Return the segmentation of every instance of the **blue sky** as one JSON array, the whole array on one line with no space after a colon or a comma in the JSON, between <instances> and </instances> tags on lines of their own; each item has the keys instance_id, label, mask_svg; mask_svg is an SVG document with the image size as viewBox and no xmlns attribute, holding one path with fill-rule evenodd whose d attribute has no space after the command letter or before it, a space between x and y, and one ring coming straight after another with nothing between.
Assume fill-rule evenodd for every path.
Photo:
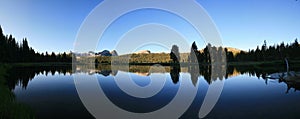
<instances>
[{"instance_id":1,"label":"blue sky","mask_svg":"<svg viewBox=\"0 0 300 119\"><path fill-rule=\"evenodd\" d=\"M300 38L300 2L295 0L198 0L196 1L204 7L215 23L222 37L224 46L234 47L245 50L254 48L258 45L262 44L265 39L269 45L277 43L286 42L293 42L295 38ZM2 27L5 34L13 34L19 42L24 37L28 38L29 44L38 52L53 51L58 52L69 51L73 49L77 33L82 23L86 17L102 0L0 0L0 24ZM149 10L140 10L125 15L116 21L115 25L124 24L136 25L149 22L157 22L168 25L175 28L180 29L189 27L189 25L179 21L181 20L168 20L171 18L173 19L177 17L161 11ZM116 34L122 35L126 29L126 25L123 30L115 29L112 24L111 30L107 31L103 41L109 44L104 47L99 48L99 50L105 49L112 50L114 45L117 41L109 39ZM190 44L192 43L193 39L197 35L190 35ZM183 32L192 34L192 30L187 29ZM199 47L203 47L205 43L199 42ZM151 17L142 17L141 14L147 14ZM160 19L152 19L152 16L159 16ZM139 22L133 20L139 18Z\"/></svg>"}]
</instances>

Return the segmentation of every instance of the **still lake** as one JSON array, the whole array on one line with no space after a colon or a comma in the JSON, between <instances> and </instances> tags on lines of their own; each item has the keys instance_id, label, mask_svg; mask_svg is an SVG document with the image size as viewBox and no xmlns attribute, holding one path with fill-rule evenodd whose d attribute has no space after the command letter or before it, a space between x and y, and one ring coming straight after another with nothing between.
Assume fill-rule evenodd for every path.
<instances>
[{"instance_id":1,"label":"still lake","mask_svg":"<svg viewBox=\"0 0 300 119\"><path fill-rule=\"evenodd\" d=\"M277 79L272 79L268 78L270 74L284 72L284 68L272 68L274 70L254 68L250 66L217 68L208 67L200 68L202 70L195 74L193 68L187 67L176 68L167 66L162 70L154 70L149 66L131 66L126 68L118 67L112 68L109 66L97 66L97 68L88 68L83 66L71 67L66 67L62 66L58 67L53 66L51 67L17 67L12 69L10 74L9 87L14 93L18 102L28 105L34 112L37 118L45 119L62 118L71 118L86 119L94 117L83 104L77 90L75 83L79 83L74 78L76 75L96 77L97 82L106 96L116 107L129 112L138 113L146 113L158 110L169 104L176 95L181 86L188 86L189 89L195 89L197 92L192 102L179 118L198 118L198 114L209 86L214 83L220 81L224 81L224 86L222 92L218 101L210 113L205 118L262 118L278 119L287 118L300 118L300 93L299 89L300 85L299 81L293 82L288 82ZM126 92L126 89L120 87L121 83L131 85L132 83L137 86L148 90L145 92L146 97L138 97ZM162 88L159 83L150 83L154 80L163 80ZM213 70L218 70L218 74L214 74ZM183 93L192 93L187 90ZM132 78L130 80L125 77L127 76ZM185 98L180 98L184 102ZM115 115L112 111L111 116ZM159 89L157 92L153 90ZM155 92L147 92L150 90ZM110 118L105 116L102 118ZM87 83L90 80L86 79ZM183 83L188 85L181 85Z\"/></svg>"}]
</instances>

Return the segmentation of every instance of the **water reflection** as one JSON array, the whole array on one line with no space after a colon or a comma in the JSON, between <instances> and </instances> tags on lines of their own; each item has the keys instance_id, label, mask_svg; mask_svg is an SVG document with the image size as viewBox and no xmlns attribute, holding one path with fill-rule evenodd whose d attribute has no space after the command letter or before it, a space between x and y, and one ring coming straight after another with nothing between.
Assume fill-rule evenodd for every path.
<instances>
[{"instance_id":1,"label":"water reflection","mask_svg":"<svg viewBox=\"0 0 300 119\"><path fill-rule=\"evenodd\" d=\"M171 66L170 73L171 78L174 84L177 84L178 83L180 74L179 75L180 71L180 66L178 65L174 65L176 66Z\"/></svg>"},{"instance_id":2,"label":"water reflection","mask_svg":"<svg viewBox=\"0 0 300 119\"><path fill-rule=\"evenodd\" d=\"M210 84L217 79L221 80L240 75L246 75L260 79L264 79L267 86L269 80L275 80L279 83L285 83L287 86L287 92L291 89L300 90L300 80L284 80L280 79L280 76L276 77L270 77L270 75L274 75L276 74L280 75L284 72L285 68L276 67L268 66L242 65L226 65L210 65L192 65L182 66L176 65L168 66L164 66L165 71L169 73L172 80L175 85L179 81L180 73L186 73L190 74L192 83L196 85L199 77L203 77L208 84ZM123 65L111 67L111 65L97 65L97 67L91 63L90 65L74 65L72 70L72 66L35 66L17 67L13 67L9 72L7 83L10 90L14 90L15 86L20 85L24 89L26 89L29 82L37 75L55 75L55 73L66 75L68 74L71 75L76 72L77 73L85 73L89 75L99 74L105 76L116 76L118 73L120 71L133 73L142 76L148 76L152 73L159 73L161 72L150 71L151 66L135 65L131 66L127 66ZM291 70L300 71L300 68L295 67Z\"/></svg>"},{"instance_id":3,"label":"water reflection","mask_svg":"<svg viewBox=\"0 0 300 119\"><path fill-rule=\"evenodd\" d=\"M286 94L287 93L288 93L292 87L294 90L294 92L299 91L300 91L300 81L299 80L297 81L284 81L284 82L287 86Z\"/></svg>"},{"instance_id":4,"label":"water reflection","mask_svg":"<svg viewBox=\"0 0 300 119\"><path fill-rule=\"evenodd\" d=\"M27 66L25 67L13 67L9 70L8 75L9 73L7 80L7 84L10 90L16 89L15 88L15 86L19 85L24 89L26 89L28 85L29 81L30 81L36 76L41 74L42 75L47 75L45 76L51 75L55 75L56 72L60 74L66 75L67 74L72 74L72 67L70 66Z\"/></svg>"},{"instance_id":5,"label":"water reflection","mask_svg":"<svg viewBox=\"0 0 300 119\"><path fill-rule=\"evenodd\" d=\"M187 65L177 66L179 65L165 66L163 67L165 72L164 75L170 76L167 86L157 95L147 100L140 98L135 98L125 93L116 86L111 84L116 84L116 80L104 80L112 78L123 73L127 73L134 74L134 80L137 84L142 83L142 87L145 84L153 74L162 73L154 70L150 71L151 66L143 66L139 65L131 66L122 66L100 65L96 66L91 64L92 65L80 65L70 66L52 66L42 67L38 66L22 67L14 67L10 72L8 83L10 90L15 90L16 85L22 87L22 90L29 90L28 85L32 79L40 75L45 76L56 75L73 75L75 73L84 73L88 75L97 75L100 79L100 83L101 87L111 102L112 102L119 107L125 110L138 113L143 113L150 112L166 105L175 95L182 77L186 75L190 76L190 79L194 86L199 85L199 82L206 82L204 85L199 86L198 92L193 103L182 117L185 118L198 117L198 113L205 95L205 85L213 84L212 83L217 80L222 80L231 79L235 77L239 77L240 75L254 77L261 80L254 82L264 85L265 88L271 85L270 82L276 82L276 84L285 84L287 90L276 87L278 93L296 91L300 90L300 84L299 80L286 80L280 79L280 77L270 78L270 75L272 75L285 73L285 68L275 68L272 66L265 66L245 65L241 66L229 65ZM72 91L66 88L65 84L72 82L72 78L68 76L68 79L64 79L63 85L53 83L51 86L57 86L52 89L60 87L59 91L65 95L68 100L77 96L74 85ZM240 83L239 83L236 85L231 85L231 88L235 90L240 90L248 88ZM247 93L254 93L250 96L256 97L260 93L255 91ZM47 93L53 96L57 96L57 92ZM300 69L294 68L290 70L296 72L300 70ZM258 86L248 83L249 87L254 87ZM240 78L238 82L243 82L244 78ZM236 94L238 97L246 92L242 92L241 94ZM72 94L73 97L68 97L67 94ZM64 104L70 104L63 101L60 101ZM235 94L229 94L228 98ZM46 87L42 89L47 89L50 87ZM73 102L79 102L79 99ZM47 95L45 97L49 100ZM50 81L46 82L50 84ZM41 95L45 95L42 92ZM41 100L40 98L35 100ZM46 91L44 90L40 92Z\"/></svg>"}]
</instances>

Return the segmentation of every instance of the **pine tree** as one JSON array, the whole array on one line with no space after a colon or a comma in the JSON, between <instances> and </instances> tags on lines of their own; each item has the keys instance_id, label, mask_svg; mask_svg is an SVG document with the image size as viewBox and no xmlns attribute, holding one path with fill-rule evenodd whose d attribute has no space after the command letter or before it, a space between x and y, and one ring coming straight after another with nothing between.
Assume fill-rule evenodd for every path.
<instances>
[{"instance_id":1,"label":"pine tree","mask_svg":"<svg viewBox=\"0 0 300 119\"><path fill-rule=\"evenodd\" d=\"M180 56L179 49L177 45L173 45L170 53L170 57L173 61L175 63L179 63L180 61Z\"/></svg>"},{"instance_id":2,"label":"pine tree","mask_svg":"<svg viewBox=\"0 0 300 119\"><path fill-rule=\"evenodd\" d=\"M1 25L0 26L0 62L3 62L4 60L5 54L4 56L5 51L4 47L5 43L5 37L4 37Z\"/></svg>"}]
</instances>

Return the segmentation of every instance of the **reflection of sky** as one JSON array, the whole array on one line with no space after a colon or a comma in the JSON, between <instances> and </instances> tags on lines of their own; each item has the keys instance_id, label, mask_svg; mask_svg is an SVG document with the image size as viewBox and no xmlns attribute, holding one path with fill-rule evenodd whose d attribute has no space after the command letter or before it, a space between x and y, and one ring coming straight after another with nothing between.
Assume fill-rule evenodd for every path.
<instances>
[{"instance_id":1,"label":"reflection of sky","mask_svg":"<svg viewBox=\"0 0 300 119\"><path fill-rule=\"evenodd\" d=\"M80 118L92 118L92 117L81 102L80 98L78 96L73 80L73 76L69 75L64 75L56 73L52 76L51 73L48 73L48 76L44 75L36 75L29 83L25 91L21 86L17 86L14 91L14 93L16 96L16 101L20 102L25 105L30 107L36 116L36 118L50 119L59 118L73 118L71 119Z\"/></svg>"},{"instance_id":2,"label":"reflection of sky","mask_svg":"<svg viewBox=\"0 0 300 119\"><path fill-rule=\"evenodd\" d=\"M286 116L287 114L291 117L298 116L299 118L299 113L295 113L299 109L300 103L297 102L300 100L300 91L295 92L291 91L287 94L285 94L286 88L286 84L277 82L276 80L268 80L268 85L265 84L265 80L254 77L250 77L246 75L241 75L239 76L231 77L225 80L224 89L218 102L208 117L213 117L217 118L232 117L238 118L245 117L251 118L252 117L272 117L277 118L283 115ZM42 75L36 76L30 81L26 90L22 90L19 86L14 90L17 100L29 105L42 115L51 117L51 114L60 115L71 115L75 116L80 115L84 117L88 116L88 112L83 112L84 108L77 95L77 93L72 76L68 75L60 75L56 73L54 76L48 74L48 76ZM143 109L138 111L142 112L146 112L152 109L156 109L159 108L152 104L156 104L156 106L162 106L168 103L176 93L180 84L184 80L191 80L181 78L177 84L173 84L170 76L167 76L166 83L163 90L154 97L150 98L147 100L132 98L127 94L118 89L112 76L105 77L102 75L97 75L101 88L106 91L107 94L114 103L129 110L134 111L134 109L141 108L145 106L149 107L149 109ZM184 117L191 117L198 116L198 110L202 104L203 99L206 93L208 86L207 82L200 76L196 85L198 88L198 92L193 103L183 116ZM149 82L149 76L141 76L134 74L129 74L134 78L134 82L140 85L147 85ZM180 73L180 76L190 75L187 73ZM73 109L77 109L74 113ZM69 112L64 110L72 110ZM143 105L140 104L144 101ZM87 78L86 81L90 81ZM117 97L123 97L121 98L115 98ZM127 104L132 104L131 106Z\"/></svg>"},{"instance_id":3,"label":"reflection of sky","mask_svg":"<svg viewBox=\"0 0 300 119\"><path fill-rule=\"evenodd\" d=\"M150 97L146 98L141 98L135 97L129 94L128 94L118 87L117 83L115 82L118 80L127 80L126 78L122 79L115 79L112 77L107 77L100 76L98 77L101 88L107 97L108 97L110 101L120 108L124 110L132 112L141 113L151 112L159 109L162 108L170 102L174 97L175 96L178 89L179 85L174 85L172 81L173 80L167 80L165 84L161 90L156 94ZM130 75L133 81L137 83L137 85L145 84L149 83L147 79L150 77L140 76L139 76L132 74L130 74ZM153 86L153 88L157 88L159 87ZM130 81L126 82L130 84ZM160 80L164 80L166 79L162 79ZM124 84L122 85L126 85L128 84ZM170 77L167 78L170 79Z\"/></svg>"},{"instance_id":4,"label":"reflection of sky","mask_svg":"<svg viewBox=\"0 0 300 119\"><path fill-rule=\"evenodd\" d=\"M287 94L285 92L288 86L284 83L278 83L278 80L268 80L267 85L265 84L265 80L254 77L250 77L246 75L242 75L234 77L228 78L225 82L222 94L217 104L212 112L207 116L210 117L221 118L225 116L233 118L271 118L275 119L286 118L299 118L299 104L298 102L300 98L299 91L295 92L291 91Z\"/></svg>"},{"instance_id":5,"label":"reflection of sky","mask_svg":"<svg viewBox=\"0 0 300 119\"><path fill-rule=\"evenodd\" d=\"M263 43L263 40L267 40L270 45L284 41L287 42L292 42L296 37L300 37L299 29L300 23L300 2L295 0L228 0L224 1L214 0L197 0L197 2L203 6L215 22L222 36L224 45L227 46L234 47L246 50L250 48L256 48L256 45ZM19 41L24 37L28 37L30 46L39 51L68 51L73 49L73 45L77 32L85 18L95 6L96 6L103 0L45 0L41 1L37 0L2 0L0 3L0 23L4 30L4 34L13 34ZM116 38L119 37L122 32L134 24L157 21L161 23L165 23L171 25L171 27L180 29L184 31L183 34L191 33L189 26L170 14L156 11L143 10L125 15L122 21L119 25L122 25L120 29L115 29L106 35L109 36L116 33L114 40L106 40L108 45L102 48L110 48L111 44L115 43ZM190 41L197 39L196 35L191 35ZM203 42L199 42L199 46L203 46ZM111 14L108 10L107 15ZM112 10L115 7L111 6Z\"/></svg>"}]
</instances>

